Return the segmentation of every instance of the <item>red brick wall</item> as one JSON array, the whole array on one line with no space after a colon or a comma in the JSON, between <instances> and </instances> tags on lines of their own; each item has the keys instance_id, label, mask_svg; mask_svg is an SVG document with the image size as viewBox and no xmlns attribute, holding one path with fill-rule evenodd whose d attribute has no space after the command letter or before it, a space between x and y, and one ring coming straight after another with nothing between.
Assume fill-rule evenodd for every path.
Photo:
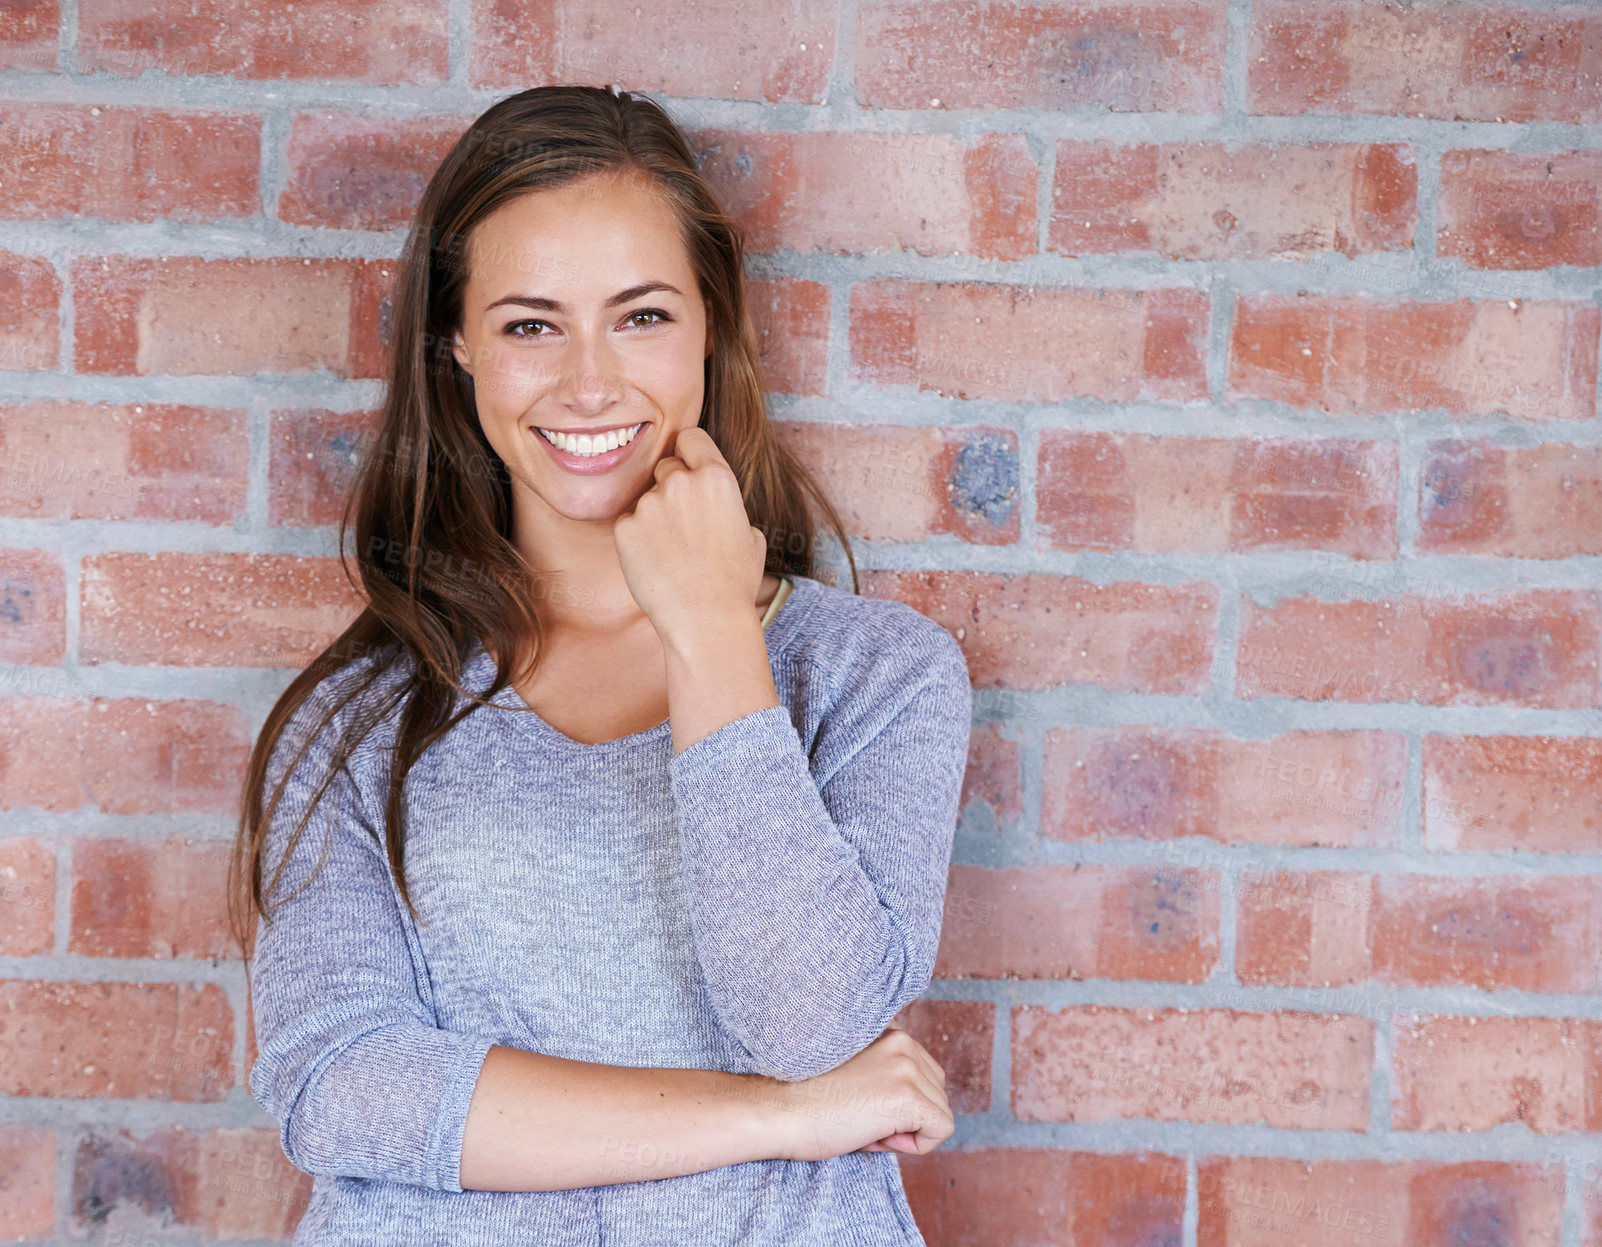
<instances>
[{"instance_id":1,"label":"red brick wall","mask_svg":"<svg viewBox=\"0 0 1602 1247\"><path fill-rule=\"evenodd\" d=\"M869 0L765 5L197 3L23 0L0 11L0 573L0 1238L81 1238L103 1215L211 1238L288 1238L308 1190L244 1088L253 1053L243 973L223 934L218 900L239 772L272 690L338 632L357 605L330 554L344 487L376 407L388 269L425 180L459 132L495 98L543 81L613 82L655 94L681 119L759 256L752 288L778 420L845 507L869 594L909 600L962 641L977 691L972 755L936 982L904 1020L946 1066L959 1134L902 1171L930 1245L1602 1245L1602 447L1597 414L1602 277L1602 9L1558 0L1240 0L1014 5Z\"/></svg>"}]
</instances>

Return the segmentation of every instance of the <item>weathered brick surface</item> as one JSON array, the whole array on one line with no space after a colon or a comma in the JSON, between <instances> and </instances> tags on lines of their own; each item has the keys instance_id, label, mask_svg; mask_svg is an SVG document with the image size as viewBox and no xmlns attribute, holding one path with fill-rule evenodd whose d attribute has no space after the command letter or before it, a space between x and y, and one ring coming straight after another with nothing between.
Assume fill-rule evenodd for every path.
<instances>
[{"instance_id":1,"label":"weathered brick surface","mask_svg":"<svg viewBox=\"0 0 1602 1247\"><path fill-rule=\"evenodd\" d=\"M614 84L658 99L743 236L749 333L777 437L837 504L865 595L904 601L949 631L969 663L975 713L931 987L898 1017L943 1066L959 1133L933 1154L899 1160L920 1229L940 1247L1602 1247L1602 446L1598 407L1602 312L1602 7L1572 0L913 3L412 3L12 0L0 22L0 410L0 1097L0 1239L290 1239L311 1187L282 1157L270 1118L241 1118L255 1046L249 997L221 897L247 755L277 686L319 654L365 605L332 551L354 480L380 429L402 247L430 181L485 101L541 83ZM419 550L369 549L369 570L399 582ZM819 577L849 583L830 542Z\"/></svg>"}]
</instances>

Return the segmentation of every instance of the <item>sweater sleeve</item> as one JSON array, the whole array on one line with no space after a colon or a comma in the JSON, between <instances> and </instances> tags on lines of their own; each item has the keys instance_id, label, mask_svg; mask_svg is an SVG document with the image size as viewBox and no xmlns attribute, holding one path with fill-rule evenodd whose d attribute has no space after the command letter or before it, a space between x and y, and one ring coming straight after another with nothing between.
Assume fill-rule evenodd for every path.
<instances>
[{"instance_id":1,"label":"sweater sleeve","mask_svg":"<svg viewBox=\"0 0 1602 1247\"><path fill-rule=\"evenodd\" d=\"M810 759L785 707L765 707L722 726L671 758L670 777L696 947L714 1010L750 1055L755 1072L792 1082L836 1068L871 1043L902 1008L927 990L935 959L971 726L971 686L961 649L931 620L918 634L929 642L854 686L848 699L829 714Z\"/></svg>"},{"instance_id":2,"label":"sweater sleeve","mask_svg":"<svg viewBox=\"0 0 1602 1247\"><path fill-rule=\"evenodd\" d=\"M414 964L379 832L347 768L341 768L324 792L272 894L272 922L258 918L252 961L252 1007L258 1050L249 1078L250 1093L280 1124L285 1157L306 1173L395 1181L458 1193L460 1156L468 1106L492 1038L440 1029ZM262 878L269 883L291 833L325 772L338 731L337 717L296 765L268 830ZM321 685L293 715L269 765L264 803L300 739L290 740L321 701Z\"/></svg>"}]
</instances>

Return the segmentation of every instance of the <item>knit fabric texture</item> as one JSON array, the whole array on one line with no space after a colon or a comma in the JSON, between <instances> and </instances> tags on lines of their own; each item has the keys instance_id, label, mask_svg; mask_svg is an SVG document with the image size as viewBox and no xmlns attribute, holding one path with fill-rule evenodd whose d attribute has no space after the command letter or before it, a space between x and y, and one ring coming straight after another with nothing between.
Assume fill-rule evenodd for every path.
<instances>
[{"instance_id":1,"label":"knit fabric texture","mask_svg":"<svg viewBox=\"0 0 1602 1247\"><path fill-rule=\"evenodd\" d=\"M924 1243L909 1210L895 1153L857 1151L823 1161L754 1160L693 1174L556 1191L464 1191L458 1176L466 1115L483 1059L494 1044L615 1066L712 1069L800 1081L829 1071L863 1050L931 981L971 727L971 687L963 653L946 629L903 602L861 596L794 574L791 588L764 633L780 705L746 713L673 755L670 721L611 742L582 744L545 722L509 685L424 752L405 780L405 872L420 919L415 923L401 900L384 850L382 818L399 709L383 717L329 785L271 894L272 921L258 920L251 970L257 1057L249 1073L250 1094L278 1121L285 1156L316 1181L293 1243L338 1247L510 1247L871 1247ZM358 704L353 702L311 741L269 825L263 876L269 881ZM266 794L360 663L325 678L291 719L269 762ZM462 686L486 691L496 666L480 644L468 652ZM379 676L374 697L404 678L400 666Z\"/></svg>"}]
</instances>

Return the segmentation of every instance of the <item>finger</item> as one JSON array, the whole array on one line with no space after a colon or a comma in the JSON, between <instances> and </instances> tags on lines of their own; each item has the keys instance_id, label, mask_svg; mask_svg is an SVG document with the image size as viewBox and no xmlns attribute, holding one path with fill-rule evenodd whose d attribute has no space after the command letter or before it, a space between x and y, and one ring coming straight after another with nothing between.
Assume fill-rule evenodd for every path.
<instances>
[{"instance_id":1,"label":"finger","mask_svg":"<svg viewBox=\"0 0 1602 1247\"><path fill-rule=\"evenodd\" d=\"M923 1045L914 1038L910 1050L912 1055L931 1080L933 1084L943 1088L945 1084L945 1071ZM899 1030L911 1037L904 1027L892 1021L885 1030Z\"/></svg>"},{"instance_id":2,"label":"finger","mask_svg":"<svg viewBox=\"0 0 1602 1247\"><path fill-rule=\"evenodd\" d=\"M921 1153L939 1145L954 1132L954 1118L943 1095L930 1105L924 1116L922 1124L915 1133L914 1147Z\"/></svg>"},{"instance_id":3,"label":"finger","mask_svg":"<svg viewBox=\"0 0 1602 1247\"><path fill-rule=\"evenodd\" d=\"M947 1080L945 1068L925 1049L922 1054L931 1078L936 1085L944 1089Z\"/></svg>"},{"instance_id":4,"label":"finger","mask_svg":"<svg viewBox=\"0 0 1602 1247\"><path fill-rule=\"evenodd\" d=\"M928 1051L897 1022L891 1021L881 1033L880 1038L891 1031L900 1031L913 1041L907 1048L915 1063L916 1075L922 1084L932 1093L944 1094L946 1079L944 1070Z\"/></svg>"},{"instance_id":5,"label":"finger","mask_svg":"<svg viewBox=\"0 0 1602 1247\"><path fill-rule=\"evenodd\" d=\"M949 1099L941 1079L936 1075L925 1072L921 1076L920 1089L929 1108L940 1114L950 1115Z\"/></svg>"},{"instance_id":6,"label":"finger","mask_svg":"<svg viewBox=\"0 0 1602 1247\"><path fill-rule=\"evenodd\" d=\"M882 1149L910 1154L923 1154L937 1147L954 1133L954 1119L950 1113L935 1106L925 1106L918 1118L918 1123L915 1127L909 1123L908 1128L897 1132L878 1141Z\"/></svg>"},{"instance_id":7,"label":"finger","mask_svg":"<svg viewBox=\"0 0 1602 1247\"><path fill-rule=\"evenodd\" d=\"M676 437L672 453L680 457L692 470L710 463L721 463L728 467L727 461L719 449L715 441L705 429L698 426L681 430Z\"/></svg>"},{"instance_id":8,"label":"finger","mask_svg":"<svg viewBox=\"0 0 1602 1247\"><path fill-rule=\"evenodd\" d=\"M668 476L676 472L689 470L683 460L671 455L659 459L653 468L653 476L655 481L658 485Z\"/></svg>"}]
</instances>

